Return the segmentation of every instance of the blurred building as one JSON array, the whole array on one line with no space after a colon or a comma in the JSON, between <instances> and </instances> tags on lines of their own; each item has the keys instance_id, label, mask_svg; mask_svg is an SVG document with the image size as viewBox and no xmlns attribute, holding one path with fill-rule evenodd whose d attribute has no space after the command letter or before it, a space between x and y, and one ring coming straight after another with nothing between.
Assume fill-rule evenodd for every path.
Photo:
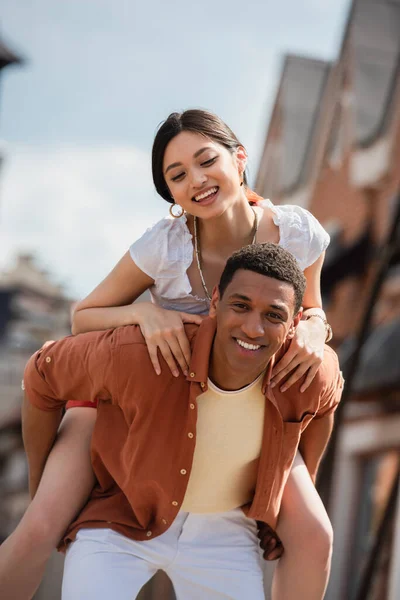
<instances>
[{"instance_id":1,"label":"blurred building","mask_svg":"<svg viewBox=\"0 0 400 600\"><path fill-rule=\"evenodd\" d=\"M334 334L333 344L338 349L343 369L349 360L379 262L400 201L400 0L354 0L351 4L348 19L337 60L332 64L315 58L291 55L285 57L256 183L256 192L277 202L298 204L310 210L322 223L331 235L331 244L327 251L322 280L324 303ZM397 494L397 508L392 508L399 462L400 434L400 363L397 352L400 335L400 239L396 251L392 253L389 270L374 308L372 330L366 342L339 435L330 505L335 535L335 549L328 600L357 600L363 572L384 513L388 519L385 540L378 547L378 557L365 600L393 600L400 598L400 500Z\"/></svg>"},{"instance_id":2,"label":"blurred building","mask_svg":"<svg viewBox=\"0 0 400 600\"><path fill-rule=\"evenodd\" d=\"M66 296L61 287L53 283L49 275L40 269L30 255L22 255L17 258L15 267L8 271L0 274L0 518L0 542L15 529L29 502L27 465L21 437L21 403L22 399L21 382L24 367L30 355L47 340L60 338L70 333L70 318L71 300ZM59 597L62 559L55 556L51 562L40 592L36 597L46 599Z\"/></svg>"}]
</instances>

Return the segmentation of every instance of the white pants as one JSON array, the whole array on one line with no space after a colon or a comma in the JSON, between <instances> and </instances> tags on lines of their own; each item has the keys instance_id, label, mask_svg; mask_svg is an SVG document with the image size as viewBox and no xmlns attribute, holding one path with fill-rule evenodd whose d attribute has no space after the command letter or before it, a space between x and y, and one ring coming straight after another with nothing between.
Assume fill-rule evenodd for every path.
<instances>
[{"instance_id":1,"label":"white pants","mask_svg":"<svg viewBox=\"0 0 400 600\"><path fill-rule=\"evenodd\" d=\"M76 539L70 546L66 555L62 592L62 600L134 600L142 587L159 569L164 570L172 580L177 600L264 600L263 576L255 521L246 517L239 508L225 513L207 514L195 514L180 512L171 526L164 534L152 540L136 542L109 529L83 529L79 531Z\"/></svg>"}]
</instances>

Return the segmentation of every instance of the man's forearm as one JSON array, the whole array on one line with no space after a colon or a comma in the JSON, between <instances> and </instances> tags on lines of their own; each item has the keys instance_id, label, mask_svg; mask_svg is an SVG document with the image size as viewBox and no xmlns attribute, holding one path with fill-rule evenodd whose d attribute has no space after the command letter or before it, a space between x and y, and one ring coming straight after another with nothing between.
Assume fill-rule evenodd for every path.
<instances>
[{"instance_id":1,"label":"man's forearm","mask_svg":"<svg viewBox=\"0 0 400 600\"><path fill-rule=\"evenodd\" d=\"M25 394L22 407L22 434L29 467L29 490L32 498L36 492L49 453L53 445L62 416L62 408L51 411L43 411L34 406L29 400Z\"/></svg>"}]
</instances>

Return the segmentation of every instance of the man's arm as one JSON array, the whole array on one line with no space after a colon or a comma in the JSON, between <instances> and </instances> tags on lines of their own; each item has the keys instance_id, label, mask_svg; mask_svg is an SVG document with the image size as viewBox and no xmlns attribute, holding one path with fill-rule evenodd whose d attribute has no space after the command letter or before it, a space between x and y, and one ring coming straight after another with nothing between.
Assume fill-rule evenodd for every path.
<instances>
[{"instance_id":1,"label":"man's arm","mask_svg":"<svg viewBox=\"0 0 400 600\"><path fill-rule=\"evenodd\" d=\"M97 332L68 338L45 345L29 359L24 374L24 383L25 395L22 409L23 437L29 465L30 493L35 493L49 453L55 440L65 404L69 400L80 400L93 401L97 398L115 400L115 376L112 351L112 332Z\"/></svg>"},{"instance_id":2,"label":"man's arm","mask_svg":"<svg viewBox=\"0 0 400 600\"><path fill-rule=\"evenodd\" d=\"M25 392L22 407L22 432L23 440L28 462L29 472L29 491L32 498L35 494L49 453L53 445L62 416L62 408L52 411L44 411L37 408L30 402Z\"/></svg>"}]
</instances>

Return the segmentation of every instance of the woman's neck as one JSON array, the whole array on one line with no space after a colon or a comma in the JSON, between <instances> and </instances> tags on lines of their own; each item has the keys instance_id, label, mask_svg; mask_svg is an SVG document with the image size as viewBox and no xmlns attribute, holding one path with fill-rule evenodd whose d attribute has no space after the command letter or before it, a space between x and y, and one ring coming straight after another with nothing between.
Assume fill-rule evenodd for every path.
<instances>
[{"instance_id":1,"label":"woman's neck","mask_svg":"<svg viewBox=\"0 0 400 600\"><path fill-rule=\"evenodd\" d=\"M255 214L248 201L244 193L243 195L219 216L211 219L202 220L198 218L197 225L200 234L202 251L211 252L218 250L218 254L225 254L228 256L235 250L243 246L252 243Z\"/></svg>"}]
</instances>

